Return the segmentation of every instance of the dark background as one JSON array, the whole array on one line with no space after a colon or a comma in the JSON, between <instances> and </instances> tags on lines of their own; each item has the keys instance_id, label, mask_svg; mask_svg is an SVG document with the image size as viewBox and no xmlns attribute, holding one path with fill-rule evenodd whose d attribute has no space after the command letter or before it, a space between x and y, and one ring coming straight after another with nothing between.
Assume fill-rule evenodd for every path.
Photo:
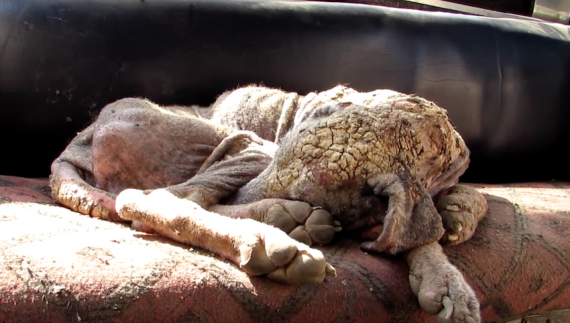
<instances>
[{"instance_id":1,"label":"dark background","mask_svg":"<svg viewBox=\"0 0 570 323\"><path fill-rule=\"evenodd\" d=\"M324 90L341 83L362 91L386 88L427 97L448 110L452 120L472 151L472 165L462 180L476 182L507 182L557 179L570 180L566 155L569 136L570 43L567 30L551 25L425 12L349 4L263 1L127 0L117 2L105 0L0 0L0 174L33 177L48 177L50 163L64 148L72 137L92 120L104 105L117 99L130 96L146 97L161 104L209 104L223 91L251 83L258 83L301 93Z\"/></svg>"}]
</instances>

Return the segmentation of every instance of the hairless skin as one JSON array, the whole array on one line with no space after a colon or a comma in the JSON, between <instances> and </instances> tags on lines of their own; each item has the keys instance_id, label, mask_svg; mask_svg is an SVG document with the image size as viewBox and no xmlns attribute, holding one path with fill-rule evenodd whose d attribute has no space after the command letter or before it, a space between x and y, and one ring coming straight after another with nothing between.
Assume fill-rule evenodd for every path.
<instances>
[{"instance_id":1,"label":"hairless skin","mask_svg":"<svg viewBox=\"0 0 570 323\"><path fill-rule=\"evenodd\" d=\"M362 93L343 86L305 96L262 87L249 86L222 94L211 107L161 107L145 99L127 98L107 105L94 123L78 134L52 165L51 184L54 198L62 204L82 214L117 221L131 221L139 230L154 231L178 241L211 250L232 261L250 275L266 275L271 279L288 283L317 283L337 274L320 251L309 246L331 242L340 229L358 232L382 225L381 233L373 240L363 243L362 248L369 251L404 255L410 268L410 283L423 309L438 316L438 322L480 322L479 305L474 293L461 274L447 259L440 245L460 243L470 238L487 210L486 199L473 188L456 183L469 164L469 151L460 135L454 129L445 110L422 98L387 90Z\"/></svg>"}]
</instances>

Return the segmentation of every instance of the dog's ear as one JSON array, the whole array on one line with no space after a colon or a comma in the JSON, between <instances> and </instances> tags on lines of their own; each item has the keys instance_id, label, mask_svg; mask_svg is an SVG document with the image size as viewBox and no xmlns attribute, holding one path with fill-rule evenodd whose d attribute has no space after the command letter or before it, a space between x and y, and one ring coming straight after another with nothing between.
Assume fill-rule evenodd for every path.
<instances>
[{"instance_id":1,"label":"dog's ear","mask_svg":"<svg viewBox=\"0 0 570 323\"><path fill-rule=\"evenodd\" d=\"M362 248L369 251L380 252L395 254L437 241L442 237L445 231L443 227L441 218L436 209L430 196L422 185L406 172L400 175L390 174L382 174L371 179L368 184L373 187L375 194L388 197L388 209L386 213L382 232L378 238L374 241L362 243Z\"/></svg>"}]
</instances>

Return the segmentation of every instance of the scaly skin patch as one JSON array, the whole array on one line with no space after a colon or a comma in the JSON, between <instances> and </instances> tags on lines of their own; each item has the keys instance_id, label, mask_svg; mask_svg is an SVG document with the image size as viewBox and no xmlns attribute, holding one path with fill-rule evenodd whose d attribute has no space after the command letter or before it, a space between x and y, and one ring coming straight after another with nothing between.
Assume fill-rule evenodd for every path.
<instances>
[{"instance_id":1,"label":"scaly skin patch","mask_svg":"<svg viewBox=\"0 0 570 323\"><path fill-rule=\"evenodd\" d=\"M365 106L340 102L314 107L312 112L285 137L270 166L259 176L240 190L238 201L243 202L255 195L250 191L262 191L262 198L280 198L307 201L328 211L345 226L353 226L364 217L372 216L377 218L376 222L382 221L382 215L372 212L378 196L370 193L376 188L380 196L382 190L376 187L379 183L373 183L372 178L381 174L393 174L400 181L409 197L409 204L418 205L421 199L430 198L443 189L453 185L468 166L469 152L460 135L454 130L445 110L422 98L392 92L389 96ZM433 234L430 242L437 241L443 233L443 228L437 227L426 230ZM354 93L347 95L338 95L341 101L350 98ZM341 94L346 92L346 88L338 88ZM392 250L396 253L405 250ZM415 212L411 206L409 212Z\"/></svg>"},{"instance_id":2,"label":"scaly skin patch","mask_svg":"<svg viewBox=\"0 0 570 323\"><path fill-rule=\"evenodd\" d=\"M366 106L350 105L327 117L317 121L307 120L308 125L300 124L284 141L275 159L276 170L267 188L267 194L286 191L298 186L311 185L337 186L348 181L362 182L369 174L386 173L398 174L407 171L422 184L429 189L438 176L442 175L454 161L468 163L468 151L462 139L453 128L444 110L425 100L415 97L404 96L393 98L379 106Z\"/></svg>"}]
</instances>

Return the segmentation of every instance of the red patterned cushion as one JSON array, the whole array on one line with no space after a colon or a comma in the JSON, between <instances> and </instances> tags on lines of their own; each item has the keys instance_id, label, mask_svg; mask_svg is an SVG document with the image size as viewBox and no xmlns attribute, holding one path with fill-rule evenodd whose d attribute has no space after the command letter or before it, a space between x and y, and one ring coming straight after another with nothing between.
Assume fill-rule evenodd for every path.
<instances>
[{"instance_id":1,"label":"red patterned cushion","mask_svg":"<svg viewBox=\"0 0 570 323\"><path fill-rule=\"evenodd\" d=\"M75 321L144 322L252 322L256 321L321 322L371 321L380 322L435 322L435 318L421 311L408 285L406 264L398 257L383 257L362 252L354 241L342 239L322 249L338 271L339 277L328 279L319 286L286 286L273 283L264 278L250 278L234 266L209 253L153 235L142 234L122 225L85 217L58 206L51 200L47 180L0 176L0 246L2 261L0 269L0 322L52 322ZM570 307L570 241L564 232L570 232L570 183L550 182L503 185L475 185L488 196L490 211L470 242L446 249L451 261L460 268L476 291L481 302L484 322Z\"/></svg>"}]
</instances>

